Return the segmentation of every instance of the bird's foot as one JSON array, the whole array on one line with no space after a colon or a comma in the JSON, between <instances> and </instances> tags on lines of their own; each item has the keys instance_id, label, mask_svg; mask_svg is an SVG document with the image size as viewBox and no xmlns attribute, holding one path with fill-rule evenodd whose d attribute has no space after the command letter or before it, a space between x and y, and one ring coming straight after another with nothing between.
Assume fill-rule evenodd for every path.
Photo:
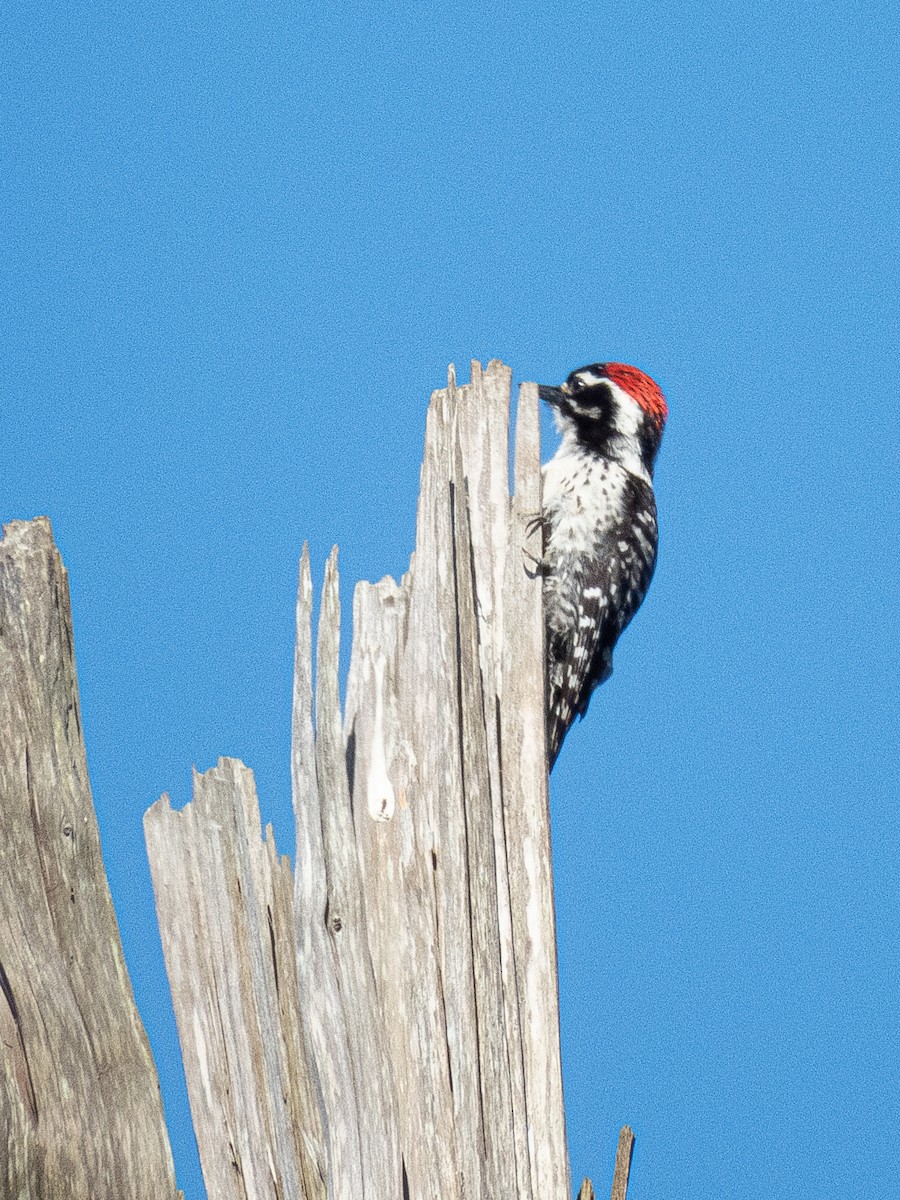
<instances>
[{"instance_id":1,"label":"bird's foot","mask_svg":"<svg viewBox=\"0 0 900 1200\"><path fill-rule=\"evenodd\" d=\"M527 577L533 579L539 577L544 578L549 574L549 568L542 558L536 556L523 547L523 555L527 563L533 564L533 571L526 565L525 570Z\"/></svg>"},{"instance_id":2,"label":"bird's foot","mask_svg":"<svg viewBox=\"0 0 900 1200\"><path fill-rule=\"evenodd\" d=\"M543 516L539 513L526 518L525 532L529 537L539 530L543 530Z\"/></svg>"}]
</instances>

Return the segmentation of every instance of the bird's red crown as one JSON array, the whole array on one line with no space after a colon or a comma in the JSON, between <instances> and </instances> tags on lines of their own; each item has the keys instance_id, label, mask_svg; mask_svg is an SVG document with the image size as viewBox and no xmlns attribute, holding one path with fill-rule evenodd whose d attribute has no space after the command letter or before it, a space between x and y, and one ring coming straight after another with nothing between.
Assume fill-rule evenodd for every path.
<instances>
[{"instance_id":1,"label":"bird's red crown","mask_svg":"<svg viewBox=\"0 0 900 1200\"><path fill-rule=\"evenodd\" d=\"M663 393L654 380L636 367L616 362L609 362L602 365L606 376L630 395L651 418L661 430L668 416L668 407Z\"/></svg>"}]
</instances>

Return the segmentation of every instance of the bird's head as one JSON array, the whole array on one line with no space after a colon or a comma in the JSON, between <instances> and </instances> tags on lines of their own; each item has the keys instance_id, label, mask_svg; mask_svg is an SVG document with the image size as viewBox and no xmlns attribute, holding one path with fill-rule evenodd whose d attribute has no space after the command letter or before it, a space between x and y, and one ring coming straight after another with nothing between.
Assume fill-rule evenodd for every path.
<instances>
[{"instance_id":1,"label":"bird's head","mask_svg":"<svg viewBox=\"0 0 900 1200\"><path fill-rule=\"evenodd\" d=\"M580 443L614 454L617 444L638 442L642 458L651 470L668 414L668 408L662 391L652 378L636 367L614 362L589 364L572 372L561 386L539 386L539 396L553 407L562 433L573 431Z\"/></svg>"},{"instance_id":2,"label":"bird's head","mask_svg":"<svg viewBox=\"0 0 900 1200\"><path fill-rule=\"evenodd\" d=\"M654 380L638 368L621 363L610 362L593 364L574 370L560 387L540 385L539 396L556 408L587 417L621 403L635 405L661 432L668 415L667 403L661 390Z\"/></svg>"}]
</instances>

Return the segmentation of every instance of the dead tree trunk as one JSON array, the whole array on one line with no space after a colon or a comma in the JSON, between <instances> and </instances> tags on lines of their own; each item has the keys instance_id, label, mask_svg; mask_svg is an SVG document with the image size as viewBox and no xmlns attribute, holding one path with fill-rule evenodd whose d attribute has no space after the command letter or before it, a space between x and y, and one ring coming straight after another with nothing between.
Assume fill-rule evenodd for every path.
<instances>
[{"instance_id":1,"label":"dead tree trunk","mask_svg":"<svg viewBox=\"0 0 900 1200\"><path fill-rule=\"evenodd\" d=\"M315 682L312 664L312 584L305 550L298 587L292 761L297 870L276 849L270 828L263 842L252 772L232 759L195 778L194 800L176 813L165 796L145 814L145 827L163 943L209 1200L570 1200L563 1111L544 721L543 632L539 555L540 470L536 387L523 384L518 403L513 496L508 492L509 370L495 361L484 372L474 363L471 383L434 393L428 415L415 553L406 576L355 589L353 646L344 715L338 688L340 616L336 554L328 561L319 616ZM65 577L46 522L14 525L0 548L0 805L0 1025L4 1070L0 1101L8 1146L4 1195L126 1198L175 1195L155 1073L131 996L100 856L84 761ZM623 1200L628 1166L620 1152L615 1199Z\"/></svg>"},{"instance_id":2,"label":"dead tree trunk","mask_svg":"<svg viewBox=\"0 0 900 1200\"><path fill-rule=\"evenodd\" d=\"M0 1081L0 1195L25 1200L71 1197L123 1200L177 1195L156 1074L144 1029L135 1008L101 856L82 737L67 578L46 519L10 524L0 545L0 1050L4 1066Z\"/></svg>"},{"instance_id":3,"label":"dead tree trunk","mask_svg":"<svg viewBox=\"0 0 900 1200\"><path fill-rule=\"evenodd\" d=\"M471 383L435 393L429 409L415 554L404 580L358 585L354 603L354 636L344 721L338 697L339 600L336 555L328 563L319 620L316 687L311 670L311 585L307 555L300 563L292 772L298 838L293 908L283 895L284 869L258 849L258 820L251 780L240 766L226 761L198 781L197 800L179 815L161 800L145 821L176 1012L189 1068L189 1083L205 1172L222 1181L215 1195L241 1195L240 1173L268 1179L266 1195L392 1198L567 1200L570 1195L560 1071L555 941L544 737L543 633L536 516L540 509L537 389L525 384L519 400L513 498L509 494L509 370L496 361L484 372L474 363ZM235 1099L253 1078L252 1104ZM276 978L291 1002L277 1006ZM228 1160L239 1164L227 1191Z\"/></svg>"}]
</instances>

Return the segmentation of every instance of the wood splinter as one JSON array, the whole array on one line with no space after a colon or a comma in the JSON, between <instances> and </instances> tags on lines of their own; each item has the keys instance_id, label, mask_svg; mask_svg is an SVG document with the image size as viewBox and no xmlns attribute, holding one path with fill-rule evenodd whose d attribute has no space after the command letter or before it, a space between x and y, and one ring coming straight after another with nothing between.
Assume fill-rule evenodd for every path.
<instances>
[{"instance_id":1,"label":"wood splinter","mask_svg":"<svg viewBox=\"0 0 900 1200\"><path fill-rule=\"evenodd\" d=\"M611 1193L611 1200L626 1200L631 1161L635 1139L635 1135L629 1126L625 1124L620 1132L617 1149ZM584 1178L576 1200L595 1200L595 1193L590 1178Z\"/></svg>"}]
</instances>

